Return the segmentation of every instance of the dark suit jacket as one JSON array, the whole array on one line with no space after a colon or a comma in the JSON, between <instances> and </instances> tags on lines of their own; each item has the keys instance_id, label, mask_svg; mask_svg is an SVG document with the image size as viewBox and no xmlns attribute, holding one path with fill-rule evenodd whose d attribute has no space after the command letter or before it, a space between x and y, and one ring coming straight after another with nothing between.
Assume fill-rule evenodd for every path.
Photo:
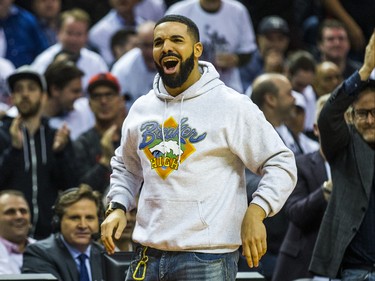
<instances>
[{"instance_id":1,"label":"dark suit jacket","mask_svg":"<svg viewBox=\"0 0 375 281\"><path fill-rule=\"evenodd\" d=\"M346 249L358 230L366 213L373 210L368 210L370 194L372 188L375 168L375 151L363 139L353 126L348 126L344 119L344 113L353 102L358 94L362 83L357 72L334 91L322 110L318 122L320 132L322 149L327 160L330 164L333 184L333 190L321 225L310 266L310 270L316 274L333 278L337 277Z\"/></svg>"},{"instance_id":2,"label":"dark suit jacket","mask_svg":"<svg viewBox=\"0 0 375 281\"><path fill-rule=\"evenodd\" d=\"M278 281L287 281L302 278L312 277L312 274L308 272L309 265L322 218L327 205L321 188L323 183L327 178L324 161L319 151L308 154L296 156L296 160L298 175L298 179L296 187L288 199L284 207L287 216L289 220L288 230L281 246L275 270L273 276L273 280Z\"/></svg>"},{"instance_id":3,"label":"dark suit jacket","mask_svg":"<svg viewBox=\"0 0 375 281\"><path fill-rule=\"evenodd\" d=\"M61 239L60 234L54 234L47 238L28 245L24 254L23 260L22 273L50 273L56 277L61 281L79 281L79 274L76 263ZM90 255L90 262L92 278L92 281L103 281L102 270L102 266L101 253L103 249L99 244L93 243L92 244Z\"/></svg>"}]
</instances>

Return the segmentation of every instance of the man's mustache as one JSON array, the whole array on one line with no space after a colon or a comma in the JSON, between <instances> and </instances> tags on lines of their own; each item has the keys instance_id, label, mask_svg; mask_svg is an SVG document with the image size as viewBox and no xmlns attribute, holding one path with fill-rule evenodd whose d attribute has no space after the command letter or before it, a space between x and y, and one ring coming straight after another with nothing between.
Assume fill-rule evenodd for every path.
<instances>
[{"instance_id":1,"label":"man's mustache","mask_svg":"<svg viewBox=\"0 0 375 281\"><path fill-rule=\"evenodd\" d=\"M182 59L180 55L173 53L170 52L170 53L163 54L159 60L160 65L161 64L163 59L166 57L175 57L181 60Z\"/></svg>"}]
</instances>

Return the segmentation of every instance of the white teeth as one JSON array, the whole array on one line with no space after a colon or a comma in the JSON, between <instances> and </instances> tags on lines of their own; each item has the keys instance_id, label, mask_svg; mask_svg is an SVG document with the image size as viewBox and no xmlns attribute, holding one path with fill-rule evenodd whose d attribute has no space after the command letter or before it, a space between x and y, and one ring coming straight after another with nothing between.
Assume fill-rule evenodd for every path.
<instances>
[{"instance_id":1,"label":"white teeth","mask_svg":"<svg viewBox=\"0 0 375 281\"><path fill-rule=\"evenodd\" d=\"M169 58L162 60L165 62L170 62L179 61L177 59L173 58Z\"/></svg>"}]
</instances>

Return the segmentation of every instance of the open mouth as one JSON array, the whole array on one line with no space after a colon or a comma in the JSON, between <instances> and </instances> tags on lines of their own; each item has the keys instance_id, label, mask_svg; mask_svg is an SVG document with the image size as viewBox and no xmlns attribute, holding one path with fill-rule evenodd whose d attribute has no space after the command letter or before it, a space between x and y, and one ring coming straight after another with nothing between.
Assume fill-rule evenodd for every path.
<instances>
[{"instance_id":1,"label":"open mouth","mask_svg":"<svg viewBox=\"0 0 375 281\"><path fill-rule=\"evenodd\" d=\"M164 60L163 60L162 64L165 74L172 74L176 72L177 70L177 66L179 62L177 59L173 58L168 58Z\"/></svg>"}]
</instances>

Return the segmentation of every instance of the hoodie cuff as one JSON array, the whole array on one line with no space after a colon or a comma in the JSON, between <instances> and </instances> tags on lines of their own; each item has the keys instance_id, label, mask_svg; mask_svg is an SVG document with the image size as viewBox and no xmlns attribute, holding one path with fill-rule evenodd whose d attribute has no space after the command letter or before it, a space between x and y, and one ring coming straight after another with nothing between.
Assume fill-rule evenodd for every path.
<instances>
[{"instance_id":1,"label":"hoodie cuff","mask_svg":"<svg viewBox=\"0 0 375 281\"><path fill-rule=\"evenodd\" d=\"M251 202L249 203L254 204L255 204L259 206L265 211L266 215L266 217L268 217L271 211L270 205L269 205L267 201L266 201L262 198L260 196L256 196L256 198L255 196Z\"/></svg>"}]
</instances>

